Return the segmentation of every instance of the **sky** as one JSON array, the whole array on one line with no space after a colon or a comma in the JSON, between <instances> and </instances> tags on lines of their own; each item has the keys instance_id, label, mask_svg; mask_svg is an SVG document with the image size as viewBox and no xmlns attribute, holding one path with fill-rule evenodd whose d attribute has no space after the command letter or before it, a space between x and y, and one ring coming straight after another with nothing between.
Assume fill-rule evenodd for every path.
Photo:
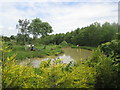
<instances>
[{"instance_id":1,"label":"sky","mask_svg":"<svg viewBox=\"0 0 120 90\"><path fill-rule=\"evenodd\" d=\"M64 33L72 31L79 27L80 28L88 26L93 23L96 22L98 22L102 24L106 21L111 23L116 22L117 24L118 20L118 1L120 0L8 0L1 0L0 3L0 35L9 36L13 35L17 35L18 30L16 28L16 24L18 24L18 20L21 19L27 19L31 20L36 18L36 17L41 19L44 22L48 22L52 27L54 32L52 34L60 33Z\"/></svg>"}]
</instances>

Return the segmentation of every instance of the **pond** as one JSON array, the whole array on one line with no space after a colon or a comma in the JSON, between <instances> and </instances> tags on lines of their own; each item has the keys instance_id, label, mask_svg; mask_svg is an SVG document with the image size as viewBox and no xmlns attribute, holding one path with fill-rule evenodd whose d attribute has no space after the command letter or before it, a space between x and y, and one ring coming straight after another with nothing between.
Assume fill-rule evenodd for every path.
<instances>
[{"instance_id":1,"label":"pond","mask_svg":"<svg viewBox=\"0 0 120 90\"><path fill-rule=\"evenodd\" d=\"M65 48L61 49L65 52L64 53L59 55L60 56L50 56L43 58L37 58L24 60L19 63L22 65L28 65L29 64L35 67L35 68L39 67L39 65L41 62L42 61L50 60L51 58L52 61L57 59L61 59L63 63L69 63L71 61L77 61L78 62L82 60L86 60L88 58L92 56L92 51L86 50L85 49L73 48L67 47L69 48Z\"/></svg>"}]
</instances>

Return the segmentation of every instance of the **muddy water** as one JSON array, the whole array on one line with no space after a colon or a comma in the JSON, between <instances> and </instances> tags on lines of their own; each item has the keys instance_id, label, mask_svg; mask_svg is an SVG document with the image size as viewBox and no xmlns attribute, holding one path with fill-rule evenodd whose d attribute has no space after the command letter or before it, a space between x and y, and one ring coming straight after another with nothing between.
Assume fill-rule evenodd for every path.
<instances>
[{"instance_id":1,"label":"muddy water","mask_svg":"<svg viewBox=\"0 0 120 90\"><path fill-rule=\"evenodd\" d=\"M29 65L29 64L35 67L39 67L39 64L42 62L40 61L45 61L51 59L52 61L58 59L62 59L63 61L61 62L65 63L69 63L71 61L77 61L78 62L82 60L86 60L88 58L92 56L92 52L88 50L76 48L72 48L68 47L69 48L65 48L61 49L65 52L64 53L58 56L51 56L43 58L37 58L24 60L21 62L20 63L20 64L25 65Z\"/></svg>"}]
</instances>

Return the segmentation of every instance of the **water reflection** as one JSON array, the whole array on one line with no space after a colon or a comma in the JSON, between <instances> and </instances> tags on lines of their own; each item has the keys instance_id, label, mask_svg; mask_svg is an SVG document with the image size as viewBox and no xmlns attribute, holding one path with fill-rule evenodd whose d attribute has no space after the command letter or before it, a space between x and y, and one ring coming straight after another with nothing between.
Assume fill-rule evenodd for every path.
<instances>
[{"instance_id":1,"label":"water reflection","mask_svg":"<svg viewBox=\"0 0 120 90\"><path fill-rule=\"evenodd\" d=\"M83 49L80 49L76 48L78 49L68 48L63 48L64 52L65 57L66 56L70 56L71 59L78 61L82 59L83 60L87 59L89 56L90 58L92 54L91 51Z\"/></svg>"}]
</instances>

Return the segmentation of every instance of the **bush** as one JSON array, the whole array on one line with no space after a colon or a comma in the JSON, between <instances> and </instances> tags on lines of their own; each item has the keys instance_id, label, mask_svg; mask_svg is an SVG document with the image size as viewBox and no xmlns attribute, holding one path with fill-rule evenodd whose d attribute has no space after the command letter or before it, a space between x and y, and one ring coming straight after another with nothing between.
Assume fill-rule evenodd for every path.
<instances>
[{"instance_id":1,"label":"bush","mask_svg":"<svg viewBox=\"0 0 120 90\"><path fill-rule=\"evenodd\" d=\"M77 66L72 66L71 63L67 64L62 64L61 60L57 60L52 63L51 64L51 60L44 61L40 64L39 68L34 68L31 66L24 66L16 64L15 59L15 55L13 56L3 60L3 73L2 71L3 77L3 88L94 88L95 81L95 77L96 73L94 68L86 66L87 65L81 64Z\"/></svg>"},{"instance_id":2,"label":"bush","mask_svg":"<svg viewBox=\"0 0 120 90\"><path fill-rule=\"evenodd\" d=\"M61 64L60 63L58 64L55 63L52 65L49 64L48 61L46 61L42 62L41 66L38 68L34 68L30 66L24 66L16 65L14 62L14 60L10 61L12 62L7 62L5 63L5 67L3 69L3 75L4 73L3 80L3 87L6 88L93 88L95 83L95 78L94 80L95 75L95 71L92 67L84 66L86 65L81 65L77 67L73 67L69 68L72 70L67 69L66 71L66 68L68 68L67 65Z\"/></svg>"},{"instance_id":3,"label":"bush","mask_svg":"<svg viewBox=\"0 0 120 90\"><path fill-rule=\"evenodd\" d=\"M114 62L114 58L113 58L110 56L108 57L102 53L100 49L98 48L96 51L95 50L91 59L86 61L87 65L91 66L96 68L96 83L95 87L98 88L117 88L119 87L118 80L119 80L118 73L117 71L119 67L117 66L119 65L112 63Z\"/></svg>"},{"instance_id":4,"label":"bush","mask_svg":"<svg viewBox=\"0 0 120 90\"><path fill-rule=\"evenodd\" d=\"M112 40L111 42L107 42L101 45L100 48L105 54L105 55L110 56L108 55L114 54L115 57L119 55L120 55L120 41L118 40Z\"/></svg>"},{"instance_id":5,"label":"bush","mask_svg":"<svg viewBox=\"0 0 120 90\"><path fill-rule=\"evenodd\" d=\"M68 46L68 43L65 41L64 41L59 44L63 46Z\"/></svg>"}]
</instances>

